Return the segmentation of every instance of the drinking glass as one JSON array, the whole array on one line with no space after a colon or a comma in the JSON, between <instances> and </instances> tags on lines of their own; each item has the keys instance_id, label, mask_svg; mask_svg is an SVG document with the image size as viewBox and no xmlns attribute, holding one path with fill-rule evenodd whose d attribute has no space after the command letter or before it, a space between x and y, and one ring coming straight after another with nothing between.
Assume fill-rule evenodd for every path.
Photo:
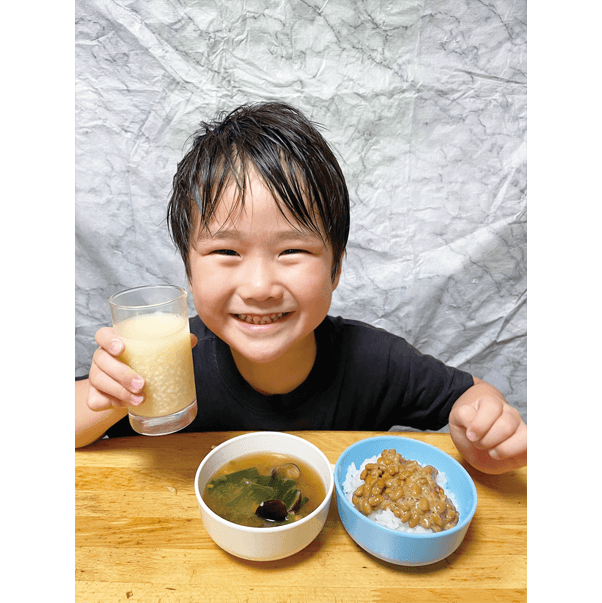
<instances>
[{"instance_id":1,"label":"drinking glass","mask_svg":"<svg viewBox=\"0 0 602 603\"><path fill-rule=\"evenodd\" d=\"M119 358L145 379L145 400L140 406L128 406L130 424L136 432L146 435L166 435L182 429L193 421L197 413L197 405L190 335L185 290L174 285L150 285L125 290L115 294L109 299L114 330L125 343L125 349Z\"/></svg>"}]
</instances>

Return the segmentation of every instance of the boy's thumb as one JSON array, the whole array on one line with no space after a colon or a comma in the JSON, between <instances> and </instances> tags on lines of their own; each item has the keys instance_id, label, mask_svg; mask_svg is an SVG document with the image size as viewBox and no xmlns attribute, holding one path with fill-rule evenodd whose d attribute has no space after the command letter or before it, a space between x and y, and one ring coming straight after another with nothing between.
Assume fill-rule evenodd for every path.
<instances>
[{"instance_id":1,"label":"boy's thumb","mask_svg":"<svg viewBox=\"0 0 602 603\"><path fill-rule=\"evenodd\" d=\"M465 405L459 408L450 421L452 423L456 426L466 429L470 426L473 420L477 413L476 409L469 405Z\"/></svg>"}]
</instances>

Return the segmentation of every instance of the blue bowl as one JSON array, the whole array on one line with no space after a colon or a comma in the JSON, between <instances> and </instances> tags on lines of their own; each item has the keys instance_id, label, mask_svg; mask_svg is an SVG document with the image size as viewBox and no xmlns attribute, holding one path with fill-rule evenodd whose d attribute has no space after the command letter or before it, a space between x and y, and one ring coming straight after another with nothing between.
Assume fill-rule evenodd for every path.
<instances>
[{"instance_id":1,"label":"blue bowl","mask_svg":"<svg viewBox=\"0 0 602 603\"><path fill-rule=\"evenodd\" d=\"M465 469L452 457L435 447L420 441L401 436L388 435L368 438L358 442L346 449L335 464L334 475L339 516L347 532L356 543L371 555L390 563L407 566L420 566L435 563L445 558L455 551L463 540L477 508L477 492L473 481ZM349 466L354 463L357 470L367 458L380 455L384 449L394 449L406 459L414 460L423 465L431 465L446 475L447 481L446 490L455 496L459 513L459 522L453 528L439 532L421 534L398 531L381 526L359 512L345 496L343 486Z\"/></svg>"}]
</instances>

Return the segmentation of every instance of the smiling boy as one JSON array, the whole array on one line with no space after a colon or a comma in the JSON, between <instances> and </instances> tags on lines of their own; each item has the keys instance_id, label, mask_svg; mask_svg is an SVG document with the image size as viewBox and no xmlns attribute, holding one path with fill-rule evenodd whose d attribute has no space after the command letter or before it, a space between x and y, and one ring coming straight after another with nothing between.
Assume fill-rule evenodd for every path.
<instances>
[{"instance_id":1,"label":"smiling boy","mask_svg":"<svg viewBox=\"0 0 602 603\"><path fill-rule=\"evenodd\" d=\"M476 468L489 473L500 473L526 464L527 439L525 422L494 387L419 352L402 338L357 321L328 317L332 295L338 283L349 230L349 199L344 177L334 155L313 124L295 109L281 103L266 103L240 108L203 128L177 169L168 210L169 231L183 258L197 315L190 321L199 412L186 431L335 429L386 430L396 423L424 429L439 429L449 423L451 436L460 453ZM98 347L87 379L76 382L76 446L88 445L103 435L134 435L127 420L127 405L144 403L144 376L136 374L119 360L124 344L107 326L96 333Z\"/></svg>"},{"instance_id":2,"label":"smiling boy","mask_svg":"<svg viewBox=\"0 0 602 603\"><path fill-rule=\"evenodd\" d=\"M190 252L190 289L203 323L229 345L235 363L242 377L256 390L266 394L286 394L303 383L313 367L316 355L315 330L326 317L340 274L340 267L332 280L333 253L330 245L324 243L320 235L294 225L296 220L287 208L279 209L270 191L253 170L248 175L248 201L243 208L238 206L235 184L229 185L207 231L196 236Z\"/></svg>"}]
</instances>

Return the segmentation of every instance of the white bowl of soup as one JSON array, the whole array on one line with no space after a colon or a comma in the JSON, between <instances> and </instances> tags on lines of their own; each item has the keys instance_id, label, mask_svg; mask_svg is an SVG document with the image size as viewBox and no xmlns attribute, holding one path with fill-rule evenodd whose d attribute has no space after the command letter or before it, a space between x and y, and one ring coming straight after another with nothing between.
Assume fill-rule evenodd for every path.
<instances>
[{"instance_id":1,"label":"white bowl of soup","mask_svg":"<svg viewBox=\"0 0 602 603\"><path fill-rule=\"evenodd\" d=\"M334 487L333 469L327 458L317 447L301 437L279 432L253 432L229 439L211 451L199 465L195 478L195 491L204 527L217 545L234 556L253 561L271 561L291 556L305 548L319 535L327 518Z\"/></svg>"}]
</instances>

